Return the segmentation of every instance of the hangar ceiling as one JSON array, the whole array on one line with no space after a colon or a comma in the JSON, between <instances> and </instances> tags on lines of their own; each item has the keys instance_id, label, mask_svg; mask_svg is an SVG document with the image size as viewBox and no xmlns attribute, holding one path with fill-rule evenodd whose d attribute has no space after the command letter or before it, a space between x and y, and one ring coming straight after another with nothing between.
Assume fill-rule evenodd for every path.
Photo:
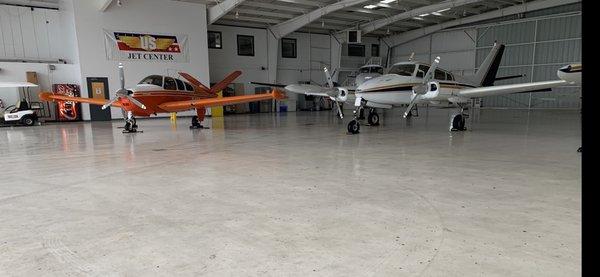
<instances>
[{"instance_id":1,"label":"hangar ceiling","mask_svg":"<svg viewBox=\"0 0 600 277\"><path fill-rule=\"evenodd\" d=\"M318 33L327 33L336 32L387 19L393 23L375 25L374 30L366 35L377 36L388 36L453 20L521 4L533 0L489 0L465 1L416 0L368 0L364 1L354 1L354 4L329 13L323 12L324 15L299 29L299 31ZM214 23L219 24L253 27L271 27L336 3L345 1L333 0L318 1L310 0L251 0L239 1L240 3ZM450 8L443 8L431 12L427 12L399 20L390 20L392 16L433 6L442 2L447 3L455 2L457 4L449 4ZM189 2L204 3L210 8L227 0L180 0Z\"/></svg>"}]
</instances>

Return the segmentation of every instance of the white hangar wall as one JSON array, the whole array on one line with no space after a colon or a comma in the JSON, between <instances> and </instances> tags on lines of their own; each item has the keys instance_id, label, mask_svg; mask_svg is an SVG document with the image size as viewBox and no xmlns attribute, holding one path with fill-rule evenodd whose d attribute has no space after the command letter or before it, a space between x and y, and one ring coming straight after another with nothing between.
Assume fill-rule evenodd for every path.
<instances>
[{"instance_id":1,"label":"white hangar wall","mask_svg":"<svg viewBox=\"0 0 600 277\"><path fill-rule=\"evenodd\" d=\"M248 83L252 81L259 82L269 82L268 73L268 67L270 51L277 51L277 82L281 84L293 84L301 82L311 82L324 85L326 81L323 69L326 66L331 69L332 53L331 39L329 35L294 32L285 37L296 39L297 58L283 58L281 54L281 45L276 49L270 49L267 44L268 30L260 28L240 27L213 24L208 26L208 30L222 32L222 49L209 49L211 83L217 82L224 78L227 74L235 70L242 70L242 75L234 82L243 83L247 94L252 94L257 86ZM254 56L238 56L237 51L237 35L248 35L254 37ZM288 107L288 111L296 111L297 106L303 102L303 96L287 93L288 99L281 102Z\"/></svg>"},{"instance_id":2,"label":"white hangar wall","mask_svg":"<svg viewBox=\"0 0 600 277\"><path fill-rule=\"evenodd\" d=\"M108 60L105 51L104 30L157 34L182 34L188 36L189 62L185 63L150 61L124 61L126 86L133 86L146 76L154 74L177 76L177 72L184 71L198 78L201 82L209 83L209 74L206 25L206 6L201 4L177 1L151 0L134 0L124 1L122 7L112 6L104 12L100 12L96 1L64 0L71 1L73 6L81 72L82 95L88 97L86 77L108 77L111 98L119 87L119 80L117 67L118 61ZM83 116L86 120L90 118L88 105L83 105ZM122 118L121 111L117 109L112 109L112 118ZM186 115L192 115L196 113L192 111L179 114Z\"/></svg>"},{"instance_id":3,"label":"white hangar wall","mask_svg":"<svg viewBox=\"0 0 600 277\"><path fill-rule=\"evenodd\" d=\"M519 74L527 74L522 78L500 81L495 84L506 84L557 79L556 70L562 66L570 63L581 62L581 4L573 4L527 13L520 18L514 16L492 20L477 24L438 32L406 43L393 48L391 62L406 61L412 52L416 53L414 59L429 62L436 56L441 56L440 66L459 74L472 75L488 53L495 40L506 45L506 50L497 76L503 76ZM482 107L515 108L580 108L580 86L567 86L554 89L552 92L527 93L482 98Z\"/></svg>"},{"instance_id":4,"label":"white hangar wall","mask_svg":"<svg viewBox=\"0 0 600 277\"><path fill-rule=\"evenodd\" d=\"M61 5L60 10L43 8L34 8L6 5L0 5L0 81L26 81L25 72L32 71L37 72L37 76L40 83L40 88L30 88L31 101L38 101L37 93L40 89L47 90L51 89L52 84L59 83L72 83L79 84L79 74L78 57L76 49L72 9L67 6ZM0 98L5 106L14 105L19 98L18 88L0 88ZM19 62L23 60L34 61L45 61L43 62ZM56 70L50 70L49 65L54 65ZM59 59L64 61L68 64L58 63Z\"/></svg>"}]
</instances>

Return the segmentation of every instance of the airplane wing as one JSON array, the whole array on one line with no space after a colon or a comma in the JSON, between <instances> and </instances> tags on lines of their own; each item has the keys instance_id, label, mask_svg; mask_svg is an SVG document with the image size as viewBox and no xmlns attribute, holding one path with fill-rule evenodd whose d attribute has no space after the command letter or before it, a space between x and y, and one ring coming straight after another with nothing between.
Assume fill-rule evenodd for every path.
<instances>
[{"instance_id":1,"label":"airplane wing","mask_svg":"<svg viewBox=\"0 0 600 277\"><path fill-rule=\"evenodd\" d=\"M306 84L293 84L285 86L285 90L294 93L301 94L318 96L327 97L335 97L338 93L338 88L330 88L321 86Z\"/></svg>"},{"instance_id":2,"label":"airplane wing","mask_svg":"<svg viewBox=\"0 0 600 277\"><path fill-rule=\"evenodd\" d=\"M10 88L29 87L37 87L38 85L32 83L26 82L0 82L0 88Z\"/></svg>"},{"instance_id":3,"label":"airplane wing","mask_svg":"<svg viewBox=\"0 0 600 277\"><path fill-rule=\"evenodd\" d=\"M277 99L278 100L286 98L282 92L274 89L271 93L237 96L226 97L218 98L211 98L192 100L167 102L158 106L165 111L172 112L183 111L196 108L209 107L229 105L243 103L258 101Z\"/></svg>"},{"instance_id":4,"label":"airplane wing","mask_svg":"<svg viewBox=\"0 0 600 277\"><path fill-rule=\"evenodd\" d=\"M49 102L52 101L54 102L59 101L71 101L79 103L86 103L96 105L100 105L100 106L104 105L109 101L107 100L88 98L78 97L74 97L63 95L59 95L48 92L43 92L39 94L39 96L40 100ZM115 102L111 105L114 106L119 107L121 106L119 102Z\"/></svg>"},{"instance_id":5,"label":"airplane wing","mask_svg":"<svg viewBox=\"0 0 600 277\"><path fill-rule=\"evenodd\" d=\"M548 81L528 83L516 84L494 86L482 87L463 89L459 91L459 95L464 97L471 98L476 98L490 96L509 94L523 92L527 92L543 90L570 84L566 81L562 80L557 80L555 81Z\"/></svg>"}]
</instances>

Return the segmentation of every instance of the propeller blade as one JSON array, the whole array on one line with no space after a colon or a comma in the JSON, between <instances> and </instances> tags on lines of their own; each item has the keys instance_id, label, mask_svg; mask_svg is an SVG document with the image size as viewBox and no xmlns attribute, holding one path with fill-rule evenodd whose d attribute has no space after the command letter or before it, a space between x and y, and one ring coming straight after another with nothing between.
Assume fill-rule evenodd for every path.
<instances>
[{"instance_id":1,"label":"propeller blade","mask_svg":"<svg viewBox=\"0 0 600 277\"><path fill-rule=\"evenodd\" d=\"M409 105L403 115L404 118L406 118L411 111L416 102L418 97L419 97L419 94L414 94Z\"/></svg>"},{"instance_id":2,"label":"propeller blade","mask_svg":"<svg viewBox=\"0 0 600 277\"><path fill-rule=\"evenodd\" d=\"M119 71L120 87L121 90L125 90L125 82L124 71L124 67L122 63L119 63L118 67Z\"/></svg>"},{"instance_id":3,"label":"propeller blade","mask_svg":"<svg viewBox=\"0 0 600 277\"><path fill-rule=\"evenodd\" d=\"M335 101L339 114L340 118L342 119L344 118L342 109L338 101Z\"/></svg>"},{"instance_id":4,"label":"propeller blade","mask_svg":"<svg viewBox=\"0 0 600 277\"><path fill-rule=\"evenodd\" d=\"M423 82L424 84L430 81L434 77L434 73L439 63L441 57L437 56L429 69L425 75L423 79Z\"/></svg>"},{"instance_id":5,"label":"propeller blade","mask_svg":"<svg viewBox=\"0 0 600 277\"><path fill-rule=\"evenodd\" d=\"M112 99L107 103L102 106L101 109L104 110L109 107L117 101L118 101L120 97L118 96L116 96L116 97Z\"/></svg>"},{"instance_id":6,"label":"propeller blade","mask_svg":"<svg viewBox=\"0 0 600 277\"><path fill-rule=\"evenodd\" d=\"M329 88L333 88L334 86L332 80L332 78L327 68L328 67L324 67L324 72L326 76L326 78Z\"/></svg>"},{"instance_id":7,"label":"propeller blade","mask_svg":"<svg viewBox=\"0 0 600 277\"><path fill-rule=\"evenodd\" d=\"M129 95L124 96L131 102L137 106L143 109L146 109L146 106L142 103Z\"/></svg>"}]
</instances>

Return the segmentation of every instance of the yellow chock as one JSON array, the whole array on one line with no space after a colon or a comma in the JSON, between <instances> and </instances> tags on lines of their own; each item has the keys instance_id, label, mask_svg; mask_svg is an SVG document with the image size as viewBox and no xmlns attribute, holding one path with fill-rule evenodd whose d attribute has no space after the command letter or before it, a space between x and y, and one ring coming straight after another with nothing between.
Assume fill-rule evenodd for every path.
<instances>
[{"instance_id":1,"label":"yellow chock","mask_svg":"<svg viewBox=\"0 0 600 277\"><path fill-rule=\"evenodd\" d=\"M170 121L172 122L176 122L177 118L177 114L176 112L172 112L170 115Z\"/></svg>"}]
</instances>

